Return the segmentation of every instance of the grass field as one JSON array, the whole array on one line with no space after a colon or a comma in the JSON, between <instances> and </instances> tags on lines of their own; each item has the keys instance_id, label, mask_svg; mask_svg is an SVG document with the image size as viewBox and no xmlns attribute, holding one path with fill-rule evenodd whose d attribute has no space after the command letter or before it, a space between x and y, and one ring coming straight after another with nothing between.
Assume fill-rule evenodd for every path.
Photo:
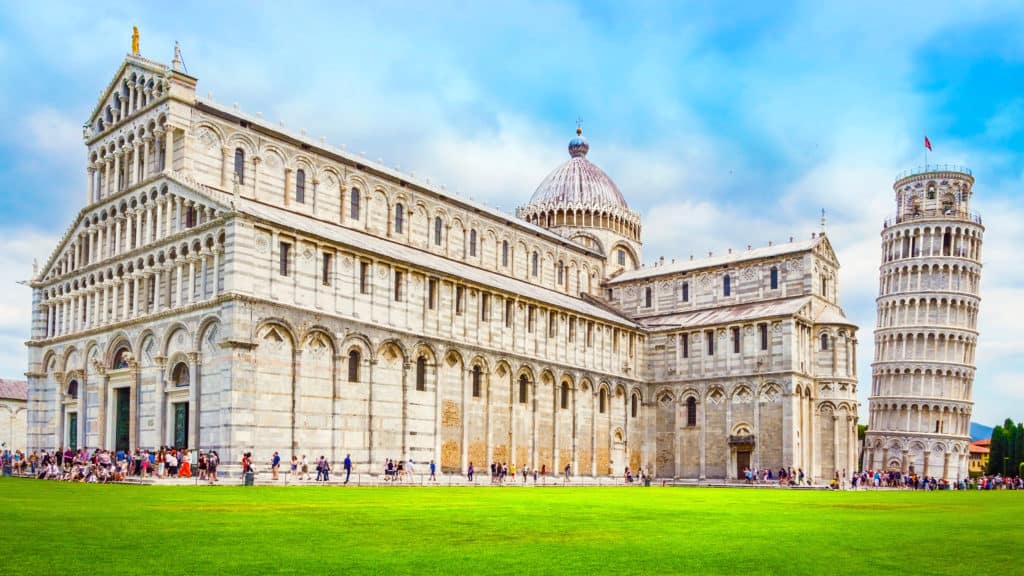
<instances>
[{"instance_id":1,"label":"grass field","mask_svg":"<svg viewBox=\"0 0 1024 576\"><path fill-rule=\"evenodd\" d=\"M0 544L4 574L193 574L197 573L396 574L689 574L1020 574L1024 569L1024 492L953 493L857 492L840 493L762 489L638 488L398 488L98 486L0 478Z\"/></svg>"}]
</instances>

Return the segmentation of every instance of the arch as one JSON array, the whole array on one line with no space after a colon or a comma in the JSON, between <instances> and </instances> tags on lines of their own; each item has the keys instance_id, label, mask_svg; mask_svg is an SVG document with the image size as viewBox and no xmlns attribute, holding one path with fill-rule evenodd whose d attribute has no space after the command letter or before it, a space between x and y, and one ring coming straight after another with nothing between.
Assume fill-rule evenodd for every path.
<instances>
[{"instance_id":1,"label":"arch","mask_svg":"<svg viewBox=\"0 0 1024 576\"><path fill-rule=\"evenodd\" d=\"M111 340L111 344L108 347L105 365L110 369L128 368L128 364L134 357L130 341L127 335L123 332Z\"/></svg>"},{"instance_id":2,"label":"arch","mask_svg":"<svg viewBox=\"0 0 1024 576\"><path fill-rule=\"evenodd\" d=\"M170 381L175 388L180 388L187 387L191 384L190 380L189 367L187 363L183 361L179 361L172 365L170 372Z\"/></svg>"},{"instance_id":3,"label":"arch","mask_svg":"<svg viewBox=\"0 0 1024 576\"><path fill-rule=\"evenodd\" d=\"M194 343L195 341L188 328L183 322L176 321L165 329L164 335L161 342L160 353L165 356L169 356L172 338L180 331L184 333L190 345L194 345L190 349L195 350Z\"/></svg>"}]
</instances>

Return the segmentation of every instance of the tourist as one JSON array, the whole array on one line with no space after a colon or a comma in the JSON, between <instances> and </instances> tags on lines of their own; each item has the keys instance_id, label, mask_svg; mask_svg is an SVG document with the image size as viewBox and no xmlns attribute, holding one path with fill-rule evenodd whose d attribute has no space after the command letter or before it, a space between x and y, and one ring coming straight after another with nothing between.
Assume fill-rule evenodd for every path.
<instances>
[{"instance_id":1,"label":"tourist","mask_svg":"<svg viewBox=\"0 0 1024 576\"><path fill-rule=\"evenodd\" d=\"M430 472L429 480L432 481L436 482L437 481L435 471L436 473L436 466L434 460L432 459L429 466Z\"/></svg>"},{"instance_id":2,"label":"tourist","mask_svg":"<svg viewBox=\"0 0 1024 576\"><path fill-rule=\"evenodd\" d=\"M414 482L414 463L412 458L410 457L407 462L406 469L406 473L411 481Z\"/></svg>"},{"instance_id":3,"label":"tourist","mask_svg":"<svg viewBox=\"0 0 1024 576\"><path fill-rule=\"evenodd\" d=\"M288 480L296 480L298 476L298 458L294 453L291 457L288 478Z\"/></svg>"},{"instance_id":4,"label":"tourist","mask_svg":"<svg viewBox=\"0 0 1024 576\"><path fill-rule=\"evenodd\" d=\"M191 464L189 451L186 449L181 452L181 460L179 466L179 472L178 476L181 478L191 478Z\"/></svg>"},{"instance_id":5,"label":"tourist","mask_svg":"<svg viewBox=\"0 0 1024 576\"><path fill-rule=\"evenodd\" d=\"M347 453L343 463L343 467L345 472L345 477L344 484L348 484L350 476L352 467L352 462L350 456L351 455ZM412 460L410 458L410 469Z\"/></svg>"},{"instance_id":6,"label":"tourist","mask_svg":"<svg viewBox=\"0 0 1024 576\"><path fill-rule=\"evenodd\" d=\"M281 459L279 454L276 450L272 455L271 463L272 479L276 481L279 480L279 470Z\"/></svg>"},{"instance_id":7,"label":"tourist","mask_svg":"<svg viewBox=\"0 0 1024 576\"><path fill-rule=\"evenodd\" d=\"M310 479L309 468L306 455L304 453L301 458L300 469L300 479L303 479L307 481Z\"/></svg>"},{"instance_id":8,"label":"tourist","mask_svg":"<svg viewBox=\"0 0 1024 576\"><path fill-rule=\"evenodd\" d=\"M218 479L217 474L217 470L219 463L219 456L216 452L211 450L208 455L208 480L211 485L217 482Z\"/></svg>"},{"instance_id":9,"label":"tourist","mask_svg":"<svg viewBox=\"0 0 1024 576\"><path fill-rule=\"evenodd\" d=\"M472 462L470 462L468 468L467 477L468 481L472 483L473 481L474 467Z\"/></svg>"},{"instance_id":10,"label":"tourist","mask_svg":"<svg viewBox=\"0 0 1024 576\"><path fill-rule=\"evenodd\" d=\"M329 481L329 476L330 468L329 464L324 455L321 455L318 461L317 466L317 476L316 481L321 481L325 482Z\"/></svg>"},{"instance_id":11,"label":"tourist","mask_svg":"<svg viewBox=\"0 0 1024 576\"><path fill-rule=\"evenodd\" d=\"M564 478L565 482L569 482L570 478L571 465L567 463L564 469Z\"/></svg>"}]
</instances>

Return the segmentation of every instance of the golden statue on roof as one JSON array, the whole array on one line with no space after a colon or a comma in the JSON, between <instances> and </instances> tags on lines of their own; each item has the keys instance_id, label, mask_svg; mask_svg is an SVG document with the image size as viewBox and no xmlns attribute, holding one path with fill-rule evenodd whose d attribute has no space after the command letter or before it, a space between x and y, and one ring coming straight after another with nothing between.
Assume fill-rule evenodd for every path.
<instances>
[{"instance_id":1,"label":"golden statue on roof","mask_svg":"<svg viewBox=\"0 0 1024 576\"><path fill-rule=\"evenodd\" d=\"M137 26L133 26L132 42L131 47L133 55L139 55L139 31Z\"/></svg>"}]
</instances>

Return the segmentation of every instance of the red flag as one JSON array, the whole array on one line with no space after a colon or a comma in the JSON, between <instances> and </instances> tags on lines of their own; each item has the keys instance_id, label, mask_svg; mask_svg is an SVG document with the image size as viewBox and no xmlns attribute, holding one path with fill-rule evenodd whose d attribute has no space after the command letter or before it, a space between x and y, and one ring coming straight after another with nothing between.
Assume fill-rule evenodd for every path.
<instances>
[{"instance_id":1,"label":"red flag","mask_svg":"<svg viewBox=\"0 0 1024 576\"><path fill-rule=\"evenodd\" d=\"M930 141L928 137L926 135L924 138L924 144L927 150L932 151L932 146Z\"/></svg>"}]
</instances>

